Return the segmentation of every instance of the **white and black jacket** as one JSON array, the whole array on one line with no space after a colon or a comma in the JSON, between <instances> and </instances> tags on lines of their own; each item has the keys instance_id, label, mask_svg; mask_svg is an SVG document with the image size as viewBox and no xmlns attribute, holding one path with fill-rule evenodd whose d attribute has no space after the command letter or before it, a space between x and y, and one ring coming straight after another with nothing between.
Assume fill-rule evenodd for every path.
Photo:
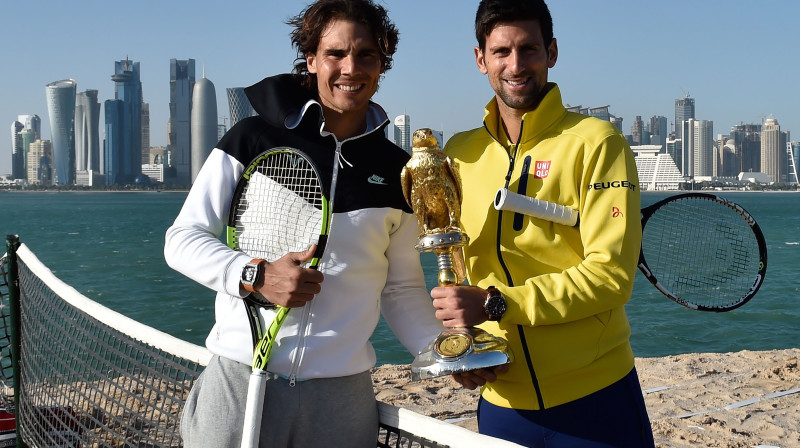
<instances>
[{"instance_id":1,"label":"white and black jacket","mask_svg":"<svg viewBox=\"0 0 800 448\"><path fill-rule=\"evenodd\" d=\"M216 291L215 323L205 343L213 353L250 365L252 361L253 342L239 281L242 268L252 257L229 248L218 239L225 229L232 195L240 174L254 157L270 147L287 146L301 149L315 160L324 182L330 183L334 177L333 210L328 243L319 268L325 276L321 292L302 308L292 309L278 335L267 370L294 380L343 376L363 372L375 366L376 356L369 340L382 314L394 333L409 352L416 356L443 328L435 316L425 284L418 254L414 247L419 233L418 224L403 196L400 184L400 171L410 156L386 139L383 131L388 122L385 111L375 103L370 103L366 133L340 142L331 134L325 131L321 105L290 75L278 75L263 80L245 90L258 115L241 120L230 129L211 153L199 173L175 222L166 232L165 257L169 266L198 282ZM268 326L274 311L261 309L262 318Z\"/></svg>"}]
</instances>

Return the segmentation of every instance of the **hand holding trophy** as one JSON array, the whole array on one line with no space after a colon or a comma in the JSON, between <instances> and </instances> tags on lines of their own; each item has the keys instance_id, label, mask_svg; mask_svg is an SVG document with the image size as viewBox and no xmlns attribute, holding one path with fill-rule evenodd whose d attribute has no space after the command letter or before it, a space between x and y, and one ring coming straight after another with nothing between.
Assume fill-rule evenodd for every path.
<instances>
[{"instance_id":1,"label":"hand holding trophy","mask_svg":"<svg viewBox=\"0 0 800 448\"><path fill-rule=\"evenodd\" d=\"M463 248L470 239L460 228L461 202L461 182L457 167L452 160L441 152L437 141L431 130L424 128L414 131L412 143L412 155L401 174L404 196L417 218L421 232L416 249L421 252L433 252L437 257L439 286L459 285L466 279ZM446 328L411 364L412 380L436 377L506 364L512 360L506 342L476 327Z\"/></svg>"}]
</instances>

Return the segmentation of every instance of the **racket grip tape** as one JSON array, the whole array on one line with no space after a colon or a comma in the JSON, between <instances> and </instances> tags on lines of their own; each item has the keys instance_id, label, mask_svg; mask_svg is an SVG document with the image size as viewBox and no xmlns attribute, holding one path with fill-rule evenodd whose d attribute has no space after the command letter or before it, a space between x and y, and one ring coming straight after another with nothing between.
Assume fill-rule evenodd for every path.
<instances>
[{"instance_id":1,"label":"racket grip tape","mask_svg":"<svg viewBox=\"0 0 800 448\"><path fill-rule=\"evenodd\" d=\"M496 210L515 212L556 223L571 226L576 225L579 216L579 212L569 207L538 199L512 192L505 188L501 188L497 192L495 197L494 206Z\"/></svg>"},{"instance_id":2,"label":"racket grip tape","mask_svg":"<svg viewBox=\"0 0 800 448\"><path fill-rule=\"evenodd\" d=\"M257 369L252 372L249 379L248 389L243 428L241 448L257 448L260 436L261 423L263 412L263 405L266 386L267 372L263 370Z\"/></svg>"}]
</instances>

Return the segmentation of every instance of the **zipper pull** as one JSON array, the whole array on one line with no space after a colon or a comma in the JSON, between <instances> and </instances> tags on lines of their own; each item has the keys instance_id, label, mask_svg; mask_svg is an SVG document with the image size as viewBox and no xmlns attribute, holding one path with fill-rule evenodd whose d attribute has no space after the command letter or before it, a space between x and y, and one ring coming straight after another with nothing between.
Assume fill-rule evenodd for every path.
<instances>
[{"instance_id":1,"label":"zipper pull","mask_svg":"<svg viewBox=\"0 0 800 448\"><path fill-rule=\"evenodd\" d=\"M289 386L291 387L295 387L296 383L296 376L295 374L291 374L289 378Z\"/></svg>"}]
</instances>

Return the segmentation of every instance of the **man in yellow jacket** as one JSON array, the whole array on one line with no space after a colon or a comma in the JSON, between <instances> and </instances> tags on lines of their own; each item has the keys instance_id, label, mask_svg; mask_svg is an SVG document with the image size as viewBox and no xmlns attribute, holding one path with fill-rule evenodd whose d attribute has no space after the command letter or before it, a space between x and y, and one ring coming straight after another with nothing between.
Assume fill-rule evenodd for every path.
<instances>
[{"instance_id":1,"label":"man in yellow jacket","mask_svg":"<svg viewBox=\"0 0 800 448\"><path fill-rule=\"evenodd\" d=\"M458 164L463 184L461 227L471 240L464 250L469 286L436 287L432 292L439 319L448 327L476 325L509 341L515 361L496 370L482 370L453 376L465 387L483 386L478 410L479 432L533 447L650 447L655 446L629 342L630 326L623 307L631 296L641 241L639 184L633 154L623 135L611 123L565 110L557 84L548 81L548 72L559 56L550 13L543 0L482 0L476 16L476 62L496 93L486 107L483 126L451 137L443 151ZM499 188L573 208L581 218L573 227L492 207Z\"/></svg>"}]
</instances>

